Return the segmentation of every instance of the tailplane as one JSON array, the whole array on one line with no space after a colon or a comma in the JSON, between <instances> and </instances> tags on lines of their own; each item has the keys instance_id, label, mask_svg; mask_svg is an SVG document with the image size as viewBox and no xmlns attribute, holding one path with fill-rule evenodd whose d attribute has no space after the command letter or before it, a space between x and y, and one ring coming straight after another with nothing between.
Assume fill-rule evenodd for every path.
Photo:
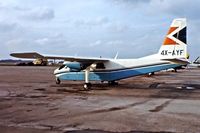
<instances>
[{"instance_id":1,"label":"tailplane","mask_svg":"<svg viewBox=\"0 0 200 133\"><path fill-rule=\"evenodd\" d=\"M158 54L161 58L162 59L172 59L176 58L181 59L186 59L187 57L187 37L186 33L187 33L186 23L186 19L184 18L177 18L179 19L174 19L167 34L161 47Z\"/></svg>"}]
</instances>

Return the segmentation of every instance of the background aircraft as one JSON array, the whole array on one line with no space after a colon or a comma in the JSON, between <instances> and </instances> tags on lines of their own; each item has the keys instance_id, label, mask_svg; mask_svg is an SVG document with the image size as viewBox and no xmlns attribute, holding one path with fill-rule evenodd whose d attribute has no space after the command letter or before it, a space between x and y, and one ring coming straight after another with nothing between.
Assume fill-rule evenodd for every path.
<instances>
[{"instance_id":1,"label":"background aircraft","mask_svg":"<svg viewBox=\"0 0 200 133\"><path fill-rule=\"evenodd\" d=\"M62 66L58 68L53 72L56 77L56 83L59 84L61 80L85 80L84 88L88 90L91 86L90 81L108 81L109 84L116 84L115 80L116 81L127 78L131 77L150 73L162 70L166 70L166 69L178 67L178 66L188 64L187 55L186 31L186 19L184 18L174 19L169 30L159 51L157 54L155 54L136 59L124 59L92 58L83 57L63 56L55 56L43 55L35 52L27 53L12 53L11 56L22 58L31 58L54 59L62 59L66 61Z\"/></svg>"},{"instance_id":2,"label":"background aircraft","mask_svg":"<svg viewBox=\"0 0 200 133\"><path fill-rule=\"evenodd\" d=\"M200 56L198 57L191 63L186 66L190 67L194 67L192 68L200 67Z\"/></svg>"}]
</instances>

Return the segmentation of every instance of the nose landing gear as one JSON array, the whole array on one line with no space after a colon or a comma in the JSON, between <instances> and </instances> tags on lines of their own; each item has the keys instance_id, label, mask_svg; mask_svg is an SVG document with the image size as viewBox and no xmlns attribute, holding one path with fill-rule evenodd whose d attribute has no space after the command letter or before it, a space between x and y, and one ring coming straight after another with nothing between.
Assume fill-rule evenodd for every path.
<instances>
[{"instance_id":1,"label":"nose landing gear","mask_svg":"<svg viewBox=\"0 0 200 133\"><path fill-rule=\"evenodd\" d=\"M56 78L56 84L60 84L61 82L59 78Z\"/></svg>"}]
</instances>

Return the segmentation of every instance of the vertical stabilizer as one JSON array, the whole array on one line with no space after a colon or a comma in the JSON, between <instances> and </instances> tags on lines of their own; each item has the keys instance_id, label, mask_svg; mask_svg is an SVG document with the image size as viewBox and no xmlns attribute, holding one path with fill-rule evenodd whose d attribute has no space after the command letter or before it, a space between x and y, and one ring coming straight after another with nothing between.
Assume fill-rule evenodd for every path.
<instances>
[{"instance_id":1,"label":"vertical stabilizer","mask_svg":"<svg viewBox=\"0 0 200 133\"><path fill-rule=\"evenodd\" d=\"M163 59L180 58L187 58L187 36L186 19L184 18L177 18L179 19L174 19L165 38L163 43L159 51L159 56Z\"/></svg>"}]
</instances>

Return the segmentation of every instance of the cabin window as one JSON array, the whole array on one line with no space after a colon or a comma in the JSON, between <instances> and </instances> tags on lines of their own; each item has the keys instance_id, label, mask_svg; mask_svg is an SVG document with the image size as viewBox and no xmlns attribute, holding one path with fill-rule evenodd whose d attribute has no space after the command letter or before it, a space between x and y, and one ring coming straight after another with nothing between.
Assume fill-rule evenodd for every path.
<instances>
[{"instance_id":1,"label":"cabin window","mask_svg":"<svg viewBox=\"0 0 200 133\"><path fill-rule=\"evenodd\" d=\"M102 63L97 63L96 65L96 69L105 69L105 65Z\"/></svg>"}]
</instances>

